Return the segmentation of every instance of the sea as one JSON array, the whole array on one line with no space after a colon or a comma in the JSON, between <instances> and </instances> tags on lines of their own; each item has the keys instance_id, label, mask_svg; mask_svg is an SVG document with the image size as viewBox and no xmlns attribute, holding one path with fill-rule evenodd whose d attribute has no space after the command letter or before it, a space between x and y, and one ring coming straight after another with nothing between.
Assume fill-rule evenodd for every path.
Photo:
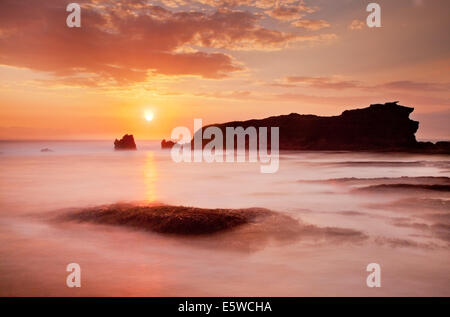
<instances>
[{"instance_id":1,"label":"sea","mask_svg":"<svg viewBox=\"0 0 450 317\"><path fill-rule=\"evenodd\" d=\"M260 163L177 163L172 160L169 150L161 150L159 141L138 141L138 151L114 151L111 141L0 141L0 296L450 296L450 156L396 153L342 152L280 152L279 170L274 174L260 173ZM202 208L265 208L289 217L311 231L296 238L279 240L273 233L274 227L265 228L263 222L255 233L239 230L200 237L169 235L104 224L53 221L53 216L63 212L117 203L186 206ZM81 267L81 287L67 287L67 266L75 262ZM367 280L371 272L366 269L370 263L380 264L380 287L369 287ZM275 230L284 233L283 222Z\"/></svg>"}]
</instances>

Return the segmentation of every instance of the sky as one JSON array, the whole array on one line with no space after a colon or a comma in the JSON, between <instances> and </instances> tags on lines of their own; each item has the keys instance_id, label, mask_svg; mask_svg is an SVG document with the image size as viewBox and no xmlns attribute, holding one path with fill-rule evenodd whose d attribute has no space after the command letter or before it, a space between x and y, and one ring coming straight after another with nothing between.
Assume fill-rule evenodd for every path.
<instances>
[{"instance_id":1,"label":"sky","mask_svg":"<svg viewBox=\"0 0 450 317\"><path fill-rule=\"evenodd\" d=\"M154 139L169 138L173 127L184 126L193 129L193 118L201 118L204 125L229 121L250 119L292 113L324 115L338 115L344 110L392 101L415 108L412 118L420 121L418 139L450 139L450 22L448 15L450 4L449 0L379 0L382 28L369 28L366 24L368 0L164 0L158 1L136 0L93 0L79 1L81 8L81 28L68 28L66 6L73 1L55 0L0 0L0 139L114 139L126 133L134 134L137 139ZM145 120L147 113L153 113L153 121Z\"/></svg>"}]
</instances>

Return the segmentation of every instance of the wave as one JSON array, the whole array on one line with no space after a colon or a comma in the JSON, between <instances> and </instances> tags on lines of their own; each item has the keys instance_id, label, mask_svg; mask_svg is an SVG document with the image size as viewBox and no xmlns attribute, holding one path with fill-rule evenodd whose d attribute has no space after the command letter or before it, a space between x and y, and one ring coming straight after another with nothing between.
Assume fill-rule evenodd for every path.
<instances>
[{"instance_id":1,"label":"wave","mask_svg":"<svg viewBox=\"0 0 450 317\"><path fill-rule=\"evenodd\" d=\"M416 184L439 185L450 185L450 177L445 177L423 176L413 177L404 176L400 177L391 177L369 178L358 178L354 177L346 178L336 178L321 180L300 180L297 182L306 183L329 183L333 184L356 185L377 184L381 185L396 184Z\"/></svg>"},{"instance_id":2,"label":"wave","mask_svg":"<svg viewBox=\"0 0 450 317\"><path fill-rule=\"evenodd\" d=\"M420 161L343 161L337 162L321 162L316 164L325 166L329 166L336 167L334 166L343 167L420 167L427 166L430 162Z\"/></svg>"},{"instance_id":3,"label":"wave","mask_svg":"<svg viewBox=\"0 0 450 317\"><path fill-rule=\"evenodd\" d=\"M382 192L382 193L396 191L396 192L401 191L419 192L422 191L445 192L450 192L450 185L432 184L433 185L425 184L415 184L399 183L397 184L388 184L372 185L364 187L354 189L353 191L358 192L373 192L377 193Z\"/></svg>"},{"instance_id":4,"label":"wave","mask_svg":"<svg viewBox=\"0 0 450 317\"><path fill-rule=\"evenodd\" d=\"M439 211L450 211L450 200L443 199L427 198L419 198L409 197L411 198L406 198L387 203L377 203L365 204L366 207L378 209L382 209L386 208L388 209L403 210L411 212L417 212L428 211L432 212Z\"/></svg>"},{"instance_id":5,"label":"wave","mask_svg":"<svg viewBox=\"0 0 450 317\"><path fill-rule=\"evenodd\" d=\"M325 161L321 162L307 161L298 161L297 164L324 167L331 167L329 168L338 167L363 167L386 168L391 168L414 167L432 167L437 168L443 170L448 170L450 167L450 161L427 161L423 160L417 161L394 161L372 160L364 160L356 161Z\"/></svg>"}]
</instances>

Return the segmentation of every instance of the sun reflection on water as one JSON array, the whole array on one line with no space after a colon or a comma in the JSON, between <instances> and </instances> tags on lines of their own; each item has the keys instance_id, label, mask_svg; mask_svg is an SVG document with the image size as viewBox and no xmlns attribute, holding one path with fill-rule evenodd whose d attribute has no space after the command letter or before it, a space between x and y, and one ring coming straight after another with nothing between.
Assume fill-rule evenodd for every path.
<instances>
[{"instance_id":1,"label":"sun reflection on water","mask_svg":"<svg viewBox=\"0 0 450 317\"><path fill-rule=\"evenodd\" d=\"M144 174L146 189L145 200L149 202L155 202L157 198L156 191L156 182L158 178L157 170L155 162L155 157L153 152L149 151L146 156L144 167Z\"/></svg>"}]
</instances>

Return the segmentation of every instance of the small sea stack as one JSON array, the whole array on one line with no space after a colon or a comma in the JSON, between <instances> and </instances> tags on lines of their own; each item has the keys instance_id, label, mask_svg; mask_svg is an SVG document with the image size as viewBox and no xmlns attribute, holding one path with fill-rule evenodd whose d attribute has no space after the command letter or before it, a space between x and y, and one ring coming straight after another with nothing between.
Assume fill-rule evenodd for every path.
<instances>
[{"instance_id":1,"label":"small sea stack","mask_svg":"<svg viewBox=\"0 0 450 317\"><path fill-rule=\"evenodd\" d=\"M168 140L170 141L166 141L164 138L161 142L161 148L164 149L171 149L175 144L175 142Z\"/></svg>"},{"instance_id":2,"label":"small sea stack","mask_svg":"<svg viewBox=\"0 0 450 317\"><path fill-rule=\"evenodd\" d=\"M133 135L130 135L126 134L120 140L116 139L114 142L114 146L115 150L137 150L136 144L134 139Z\"/></svg>"}]
</instances>

